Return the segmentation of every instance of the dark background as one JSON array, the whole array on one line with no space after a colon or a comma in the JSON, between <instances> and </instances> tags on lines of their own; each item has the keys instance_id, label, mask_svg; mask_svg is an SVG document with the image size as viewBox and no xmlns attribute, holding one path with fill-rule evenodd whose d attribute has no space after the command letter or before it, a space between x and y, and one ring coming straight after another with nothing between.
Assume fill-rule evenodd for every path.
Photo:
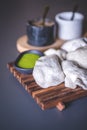
<instances>
[{"instance_id":1,"label":"dark background","mask_svg":"<svg viewBox=\"0 0 87 130\"><path fill-rule=\"evenodd\" d=\"M87 130L87 97L82 98L69 104L69 107L62 112L59 111L55 108L44 111L41 110L41 109L32 98L24 89L19 83L11 74L7 68L6 66L8 62L15 60L15 59L19 53L18 52L16 46L16 42L18 38L25 34L26 34L26 24L27 20L29 20L33 18L41 17L42 13L43 13L43 9L45 5L50 5L50 10L47 16L53 19L54 19L56 14L63 11L71 11L75 3L78 2L79 4L79 12L83 13L84 14L86 19L87 19L87 1L85 0L77 0L79 1L73 0L1 0L0 3L0 130Z\"/></svg>"}]
</instances>

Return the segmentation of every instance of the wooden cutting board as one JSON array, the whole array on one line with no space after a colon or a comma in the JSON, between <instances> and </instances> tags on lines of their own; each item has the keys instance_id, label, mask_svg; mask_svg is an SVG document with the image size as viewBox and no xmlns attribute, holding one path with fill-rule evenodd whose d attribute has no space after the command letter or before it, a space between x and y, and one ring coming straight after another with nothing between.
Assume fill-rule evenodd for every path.
<instances>
[{"instance_id":1,"label":"wooden cutting board","mask_svg":"<svg viewBox=\"0 0 87 130\"><path fill-rule=\"evenodd\" d=\"M55 42L50 45L46 46L39 47L33 46L28 43L28 39L27 35L22 35L24 36L19 37L17 40L16 46L18 51L21 52L29 50L39 50L43 52L44 51L50 48L52 48L56 49L60 48L60 47L65 41L66 40L56 39ZM87 31L86 34L85 32L83 36L86 37L87 37Z\"/></svg>"},{"instance_id":2,"label":"wooden cutting board","mask_svg":"<svg viewBox=\"0 0 87 130\"><path fill-rule=\"evenodd\" d=\"M30 45L28 42L28 38L27 35L25 35L21 36L20 38L18 38L16 46L18 51L21 52L29 50L37 50L44 51L50 48L58 49L64 42L64 40L62 40L56 39L54 43L50 45L46 46L39 47Z\"/></svg>"},{"instance_id":3,"label":"wooden cutting board","mask_svg":"<svg viewBox=\"0 0 87 130\"><path fill-rule=\"evenodd\" d=\"M10 71L13 75L20 83L25 89L30 95L31 93L32 98L34 98L36 102L41 108L43 110L51 108L56 107L61 111L65 108L65 104L71 101L81 98L85 96L87 96L87 90L83 90L82 88L78 87L75 89L71 89L64 86L64 83L63 83L59 85L47 88L44 88L46 89L39 87L41 86L38 86L34 80L33 76L30 74L22 74L15 69L13 65L13 62L9 63L8 62L7 66Z\"/></svg>"}]
</instances>

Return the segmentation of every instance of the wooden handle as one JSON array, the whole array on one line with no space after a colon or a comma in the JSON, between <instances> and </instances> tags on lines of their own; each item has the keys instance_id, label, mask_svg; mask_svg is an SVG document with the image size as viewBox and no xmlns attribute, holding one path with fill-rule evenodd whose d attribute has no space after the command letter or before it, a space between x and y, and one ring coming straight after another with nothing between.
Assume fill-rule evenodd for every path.
<instances>
[{"instance_id":1,"label":"wooden handle","mask_svg":"<svg viewBox=\"0 0 87 130\"><path fill-rule=\"evenodd\" d=\"M43 17L42 16L43 19L42 24L44 27L46 17L48 13L49 9L49 6L46 6L44 10Z\"/></svg>"}]
</instances>

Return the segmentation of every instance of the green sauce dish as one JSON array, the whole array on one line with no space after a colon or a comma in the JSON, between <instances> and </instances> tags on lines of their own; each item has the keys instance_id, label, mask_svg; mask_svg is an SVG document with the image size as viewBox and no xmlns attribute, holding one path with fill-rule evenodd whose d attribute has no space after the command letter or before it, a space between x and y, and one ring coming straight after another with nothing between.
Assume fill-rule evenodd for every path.
<instances>
[{"instance_id":1,"label":"green sauce dish","mask_svg":"<svg viewBox=\"0 0 87 130\"><path fill-rule=\"evenodd\" d=\"M27 74L31 74L35 65L35 64L39 57L40 58L42 56L44 56L43 52L36 50L28 50L30 51L25 51L21 53L20 53L15 62L14 65L16 69L17 70L22 73Z\"/></svg>"}]
</instances>

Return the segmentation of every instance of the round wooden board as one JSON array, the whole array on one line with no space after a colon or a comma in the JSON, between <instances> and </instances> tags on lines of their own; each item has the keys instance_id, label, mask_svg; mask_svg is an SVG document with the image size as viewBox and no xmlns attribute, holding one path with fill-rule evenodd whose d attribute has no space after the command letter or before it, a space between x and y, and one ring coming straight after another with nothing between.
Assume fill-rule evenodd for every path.
<instances>
[{"instance_id":1,"label":"round wooden board","mask_svg":"<svg viewBox=\"0 0 87 130\"><path fill-rule=\"evenodd\" d=\"M17 49L20 53L21 52L29 50L39 50L43 52L44 51L50 48L58 49L64 42L65 41L57 39L54 43L48 46L36 47L38 46L33 46L28 43L28 39L27 35L25 35L21 36L17 41L17 45L16 43Z\"/></svg>"}]
</instances>

